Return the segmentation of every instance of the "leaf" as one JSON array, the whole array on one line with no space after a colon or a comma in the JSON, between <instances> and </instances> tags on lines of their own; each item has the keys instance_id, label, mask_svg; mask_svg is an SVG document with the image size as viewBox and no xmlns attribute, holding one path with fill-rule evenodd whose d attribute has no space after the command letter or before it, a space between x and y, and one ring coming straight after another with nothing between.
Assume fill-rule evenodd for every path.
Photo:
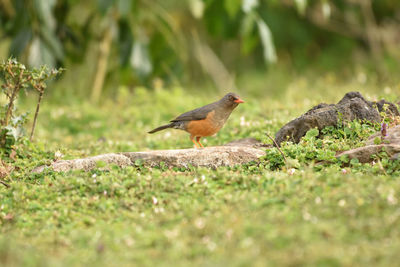
<instances>
[{"instance_id":1,"label":"leaf","mask_svg":"<svg viewBox=\"0 0 400 267\"><path fill-rule=\"evenodd\" d=\"M132 4L132 0L117 0L117 5L119 13L123 18L128 16L131 10Z\"/></svg>"},{"instance_id":2,"label":"leaf","mask_svg":"<svg viewBox=\"0 0 400 267\"><path fill-rule=\"evenodd\" d=\"M242 36L241 49L242 53L246 55L247 54L251 52L257 45L259 40L258 36L253 32L255 27L256 21L256 17L254 12L252 12L245 15L242 21L240 31L240 35Z\"/></svg>"},{"instance_id":3,"label":"leaf","mask_svg":"<svg viewBox=\"0 0 400 267\"><path fill-rule=\"evenodd\" d=\"M98 10L99 10L102 15L105 15L109 9L110 9L113 4L114 4L115 0L98 0L97 3Z\"/></svg>"},{"instance_id":4,"label":"leaf","mask_svg":"<svg viewBox=\"0 0 400 267\"><path fill-rule=\"evenodd\" d=\"M243 0L242 3L242 9L244 13L248 13L250 12L257 7L258 7L259 3L259 1L257 0Z\"/></svg>"},{"instance_id":5,"label":"leaf","mask_svg":"<svg viewBox=\"0 0 400 267\"><path fill-rule=\"evenodd\" d=\"M96 166L97 168L101 168L107 166L107 163L104 161L98 160L100 161L96 161Z\"/></svg>"},{"instance_id":6,"label":"leaf","mask_svg":"<svg viewBox=\"0 0 400 267\"><path fill-rule=\"evenodd\" d=\"M47 46L43 43L39 37L35 37L31 44L29 51L28 60L29 65L36 67L38 67L41 65L45 64L50 66L54 66L55 64L55 60L53 55Z\"/></svg>"},{"instance_id":7,"label":"leaf","mask_svg":"<svg viewBox=\"0 0 400 267\"><path fill-rule=\"evenodd\" d=\"M329 19L331 15L331 7L329 3L330 2L324 1L322 4L322 13L325 20L329 20Z\"/></svg>"},{"instance_id":8,"label":"leaf","mask_svg":"<svg viewBox=\"0 0 400 267\"><path fill-rule=\"evenodd\" d=\"M148 49L147 45L143 43L136 41L138 42L134 42L130 59L131 66L136 70L139 76L148 76L152 71L152 64L149 56Z\"/></svg>"},{"instance_id":9,"label":"leaf","mask_svg":"<svg viewBox=\"0 0 400 267\"><path fill-rule=\"evenodd\" d=\"M34 0L34 4L35 10L38 16L40 21L48 28L52 30L55 30L56 24L56 20L53 15L52 13L52 9L53 9L56 3L56 0Z\"/></svg>"},{"instance_id":10,"label":"leaf","mask_svg":"<svg viewBox=\"0 0 400 267\"><path fill-rule=\"evenodd\" d=\"M374 142L375 146L376 145L382 144L382 139L379 137L375 137Z\"/></svg>"},{"instance_id":11,"label":"leaf","mask_svg":"<svg viewBox=\"0 0 400 267\"><path fill-rule=\"evenodd\" d=\"M13 40L10 46L10 55L15 56L17 56L21 54L27 46L32 37L32 33L31 29L27 28L25 28L20 30Z\"/></svg>"},{"instance_id":12,"label":"leaf","mask_svg":"<svg viewBox=\"0 0 400 267\"><path fill-rule=\"evenodd\" d=\"M296 6L296 7L299 14L304 15L306 10L307 4L307 0L296 0L294 1Z\"/></svg>"},{"instance_id":13,"label":"leaf","mask_svg":"<svg viewBox=\"0 0 400 267\"><path fill-rule=\"evenodd\" d=\"M319 134L319 130L316 128L312 128L314 129L309 129L311 130L307 131L306 136L305 136L308 140L314 137L317 137Z\"/></svg>"},{"instance_id":14,"label":"leaf","mask_svg":"<svg viewBox=\"0 0 400 267\"><path fill-rule=\"evenodd\" d=\"M131 27L127 20L123 19L121 20L120 20L118 25L119 39L119 45L120 61L122 66L129 64L131 52L132 52L133 42L133 36L132 32Z\"/></svg>"},{"instance_id":15,"label":"leaf","mask_svg":"<svg viewBox=\"0 0 400 267\"><path fill-rule=\"evenodd\" d=\"M11 136L14 140L18 140L19 134L18 130L14 127L10 126L7 126L3 128L6 130L6 134L7 136Z\"/></svg>"},{"instance_id":16,"label":"leaf","mask_svg":"<svg viewBox=\"0 0 400 267\"><path fill-rule=\"evenodd\" d=\"M240 9L241 5L241 0L225 0L224 3L224 5L225 9L230 17L233 18L235 17Z\"/></svg>"},{"instance_id":17,"label":"leaf","mask_svg":"<svg viewBox=\"0 0 400 267\"><path fill-rule=\"evenodd\" d=\"M251 51L253 51L255 47L256 47L259 42L259 40L256 35L248 35L244 37L241 43L241 50L244 55L248 55Z\"/></svg>"},{"instance_id":18,"label":"leaf","mask_svg":"<svg viewBox=\"0 0 400 267\"><path fill-rule=\"evenodd\" d=\"M56 59L61 60L64 58L64 54L62 45L59 40L54 34L52 30L46 27L45 27L41 29L41 34L43 41L51 51L53 55ZM54 66L54 63L53 65L50 66Z\"/></svg>"},{"instance_id":19,"label":"leaf","mask_svg":"<svg viewBox=\"0 0 400 267\"><path fill-rule=\"evenodd\" d=\"M253 12L245 15L242 21L240 29L241 36L247 36L251 34L254 28L256 21L256 17L254 13L255 12Z\"/></svg>"},{"instance_id":20,"label":"leaf","mask_svg":"<svg viewBox=\"0 0 400 267\"><path fill-rule=\"evenodd\" d=\"M199 19L203 17L205 6L204 2L201 0L190 0L189 5L190 10L194 18Z\"/></svg>"},{"instance_id":21,"label":"leaf","mask_svg":"<svg viewBox=\"0 0 400 267\"><path fill-rule=\"evenodd\" d=\"M258 20L257 18L257 23L259 31L259 33L263 47L263 53L266 63L276 63L277 59L277 57L274 44L273 45L273 40L271 32L269 28L265 22L260 18Z\"/></svg>"}]
</instances>

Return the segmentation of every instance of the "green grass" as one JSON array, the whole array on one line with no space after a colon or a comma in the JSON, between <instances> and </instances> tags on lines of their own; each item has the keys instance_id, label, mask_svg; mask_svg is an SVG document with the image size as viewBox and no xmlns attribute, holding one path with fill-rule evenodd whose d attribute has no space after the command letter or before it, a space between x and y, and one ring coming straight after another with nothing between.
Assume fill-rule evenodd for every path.
<instances>
[{"instance_id":1,"label":"green grass","mask_svg":"<svg viewBox=\"0 0 400 267\"><path fill-rule=\"evenodd\" d=\"M271 161L281 156L272 150L261 164L213 170L200 168L181 171L131 167L123 169L111 165L107 170L60 173L49 171L42 174L31 174L32 168L55 160L55 152L60 151L66 159L119 151L139 151L153 149L187 148L193 146L186 133L171 130L148 136L147 131L190 109L218 99L223 93L200 91L186 92L180 88L160 89L152 91L136 88L134 93L120 87L111 99L105 100L98 106L83 102L78 102L71 97L53 97L44 100L36 133L36 143L17 146L18 155L15 162L10 162L15 168L8 180L11 188L0 187L0 266L113 266L142 265L183 266L193 265L210 266L325 266L392 265L400 260L400 227L398 165L390 163L383 157L373 166L353 162L347 167L336 164L317 165L313 164L328 143L331 150L360 145L356 139L329 139L317 140L312 135L299 145L288 145L283 149L292 157L291 166L272 170ZM206 145L216 145L244 137L254 137L270 142L264 135L265 130L273 134L285 123L320 102L336 103L346 91L359 90L370 99L383 97L394 101L399 82L380 84L373 81L361 82L357 80L338 81L333 73L318 77L292 77L281 83L268 83L276 80L270 77L250 77L240 81L241 95L247 102L235 110L227 124L217 136L207 139ZM30 109L35 105L28 98L21 101L20 109ZM255 87L248 86L251 79Z\"/></svg>"}]
</instances>

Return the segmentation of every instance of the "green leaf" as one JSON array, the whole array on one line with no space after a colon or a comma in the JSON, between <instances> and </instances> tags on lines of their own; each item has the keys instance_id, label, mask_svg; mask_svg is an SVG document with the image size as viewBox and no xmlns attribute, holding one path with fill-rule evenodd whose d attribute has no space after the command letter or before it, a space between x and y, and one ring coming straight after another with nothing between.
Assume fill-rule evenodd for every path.
<instances>
[{"instance_id":1,"label":"green leaf","mask_svg":"<svg viewBox=\"0 0 400 267\"><path fill-rule=\"evenodd\" d=\"M225 0L224 3L224 5L225 9L230 17L233 18L235 17L240 9L241 5L241 0Z\"/></svg>"},{"instance_id":2,"label":"green leaf","mask_svg":"<svg viewBox=\"0 0 400 267\"><path fill-rule=\"evenodd\" d=\"M319 134L319 130L316 128L312 128L314 129L309 129L311 130L307 131L306 136L307 139L312 139L310 138L317 137Z\"/></svg>"},{"instance_id":3,"label":"green leaf","mask_svg":"<svg viewBox=\"0 0 400 267\"><path fill-rule=\"evenodd\" d=\"M255 13L251 12L253 13L250 13L246 14L241 22L240 28L240 32L241 36L246 36L252 34L254 27L255 27L256 19Z\"/></svg>"},{"instance_id":4,"label":"green leaf","mask_svg":"<svg viewBox=\"0 0 400 267\"><path fill-rule=\"evenodd\" d=\"M375 146L376 145L382 144L382 141L380 137L375 137L374 142Z\"/></svg>"},{"instance_id":5,"label":"green leaf","mask_svg":"<svg viewBox=\"0 0 400 267\"><path fill-rule=\"evenodd\" d=\"M117 0L117 5L119 13L121 16L122 17L127 17L129 14L131 10L132 4L132 0Z\"/></svg>"},{"instance_id":6,"label":"green leaf","mask_svg":"<svg viewBox=\"0 0 400 267\"><path fill-rule=\"evenodd\" d=\"M96 161L96 167L101 168L106 166L108 164L104 161Z\"/></svg>"},{"instance_id":7,"label":"green leaf","mask_svg":"<svg viewBox=\"0 0 400 267\"><path fill-rule=\"evenodd\" d=\"M259 3L259 1L257 0L243 0L242 3L242 9L244 13L248 13L252 11L254 9L258 7Z\"/></svg>"},{"instance_id":8,"label":"green leaf","mask_svg":"<svg viewBox=\"0 0 400 267\"><path fill-rule=\"evenodd\" d=\"M34 0L34 4L35 10L40 21L42 23L48 28L52 30L54 30L56 26L56 20L53 15L52 11L56 3L56 0L46 0L48 1L40 0Z\"/></svg>"},{"instance_id":9,"label":"green leaf","mask_svg":"<svg viewBox=\"0 0 400 267\"><path fill-rule=\"evenodd\" d=\"M29 52L28 61L29 65L36 67L38 67L41 65L45 64L50 66L54 66L55 64L55 59L52 53L45 43L43 43L39 37L35 37L31 44Z\"/></svg>"},{"instance_id":10,"label":"green leaf","mask_svg":"<svg viewBox=\"0 0 400 267\"><path fill-rule=\"evenodd\" d=\"M273 45L273 40L271 32L267 24L260 18L258 20L257 18L257 23L259 31L260 38L263 46L263 53L266 63L276 63L277 59L277 57L274 44Z\"/></svg>"},{"instance_id":11,"label":"green leaf","mask_svg":"<svg viewBox=\"0 0 400 267\"><path fill-rule=\"evenodd\" d=\"M294 0L296 7L299 14L304 15L306 10L307 5L307 3L308 5L307 0L295 0L295 2Z\"/></svg>"},{"instance_id":12,"label":"green leaf","mask_svg":"<svg viewBox=\"0 0 400 267\"><path fill-rule=\"evenodd\" d=\"M99 10L102 15L105 15L109 9L110 9L113 4L114 4L115 0L98 0L97 3L98 10Z\"/></svg>"},{"instance_id":13,"label":"green leaf","mask_svg":"<svg viewBox=\"0 0 400 267\"><path fill-rule=\"evenodd\" d=\"M248 35L244 37L241 43L241 52L245 55L247 55L253 51L259 42L259 40L257 36L255 35Z\"/></svg>"},{"instance_id":14,"label":"green leaf","mask_svg":"<svg viewBox=\"0 0 400 267\"><path fill-rule=\"evenodd\" d=\"M13 40L10 46L10 55L15 56L17 56L21 54L27 46L32 37L32 33L31 29L27 28L20 30Z\"/></svg>"},{"instance_id":15,"label":"green leaf","mask_svg":"<svg viewBox=\"0 0 400 267\"><path fill-rule=\"evenodd\" d=\"M64 54L62 45L58 38L54 35L53 31L46 27L45 27L41 29L41 34L43 41L51 51L51 52L56 59L61 60L64 58ZM54 63L53 65L50 66L54 66Z\"/></svg>"},{"instance_id":16,"label":"green leaf","mask_svg":"<svg viewBox=\"0 0 400 267\"><path fill-rule=\"evenodd\" d=\"M133 36L132 32L131 27L127 20L123 19L119 21L118 25L119 39L118 37L119 45L120 61L122 66L126 65L129 63L133 45Z\"/></svg>"}]
</instances>

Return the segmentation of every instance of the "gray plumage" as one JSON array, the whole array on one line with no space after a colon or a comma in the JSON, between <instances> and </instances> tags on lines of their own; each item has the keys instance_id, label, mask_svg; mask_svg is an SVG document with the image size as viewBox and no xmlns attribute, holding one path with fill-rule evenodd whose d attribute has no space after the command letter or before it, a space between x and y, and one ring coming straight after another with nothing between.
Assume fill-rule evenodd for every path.
<instances>
[{"instance_id":1,"label":"gray plumage","mask_svg":"<svg viewBox=\"0 0 400 267\"><path fill-rule=\"evenodd\" d=\"M224 124L229 117L234 108L237 107L238 103L234 101L240 99L236 94L232 93L228 93L220 100L207 105L187 112L182 114L174 119L170 121L171 123L158 127L148 132L151 134L168 128L172 128L186 130L186 126L188 122L196 120L201 120L205 119L210 112L215 111L215 116L214 120L219 124Z\"/></svg>"}]
</instances>

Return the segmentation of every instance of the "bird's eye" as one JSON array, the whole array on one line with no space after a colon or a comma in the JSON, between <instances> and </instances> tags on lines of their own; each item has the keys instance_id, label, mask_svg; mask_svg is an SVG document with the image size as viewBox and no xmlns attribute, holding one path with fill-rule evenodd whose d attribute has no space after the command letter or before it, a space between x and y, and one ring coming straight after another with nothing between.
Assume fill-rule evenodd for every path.
<instances>
[{"instance_id":1,"label":"bird's eye","mask_svg":"<svg viewBox=\"0 0 400 267\"><path fill-rule=\"evenodd\" d=\"M234 101L236 99L232 96L231 95L229 99L231 100L229 101Z\"/></svg>"}]
</instances>

